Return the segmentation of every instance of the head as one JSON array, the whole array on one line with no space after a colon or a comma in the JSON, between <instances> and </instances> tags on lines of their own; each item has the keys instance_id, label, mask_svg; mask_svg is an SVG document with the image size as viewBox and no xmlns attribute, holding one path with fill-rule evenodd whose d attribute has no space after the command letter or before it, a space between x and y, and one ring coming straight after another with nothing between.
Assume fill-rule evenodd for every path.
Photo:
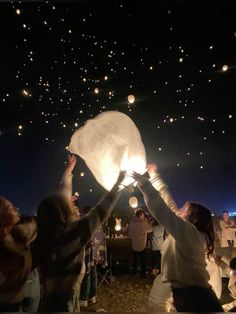
<instances>
[{"instance_id":1,"label":"head","mask_svg":"<svg viewBox=\"0 0 236 314\"><path fill-rule=\"evenodd\" d=\"M4 236L6 230L11 230L20 220L20 215L18 210L10 201L3 197L0 197L0 237Z\"/></svg>"},{"instance_id":2,"label":"head","mask_svg":"<svg viewBox=\"0 0 236 314\"><path fill-rule=\"evenodd\" d=\"M210 210L199 204L190 202L186 202L181 210L180 217L192 223L198 230L206 235L207 235L207 247L208 253L207 251L208 256L212 254L214 250L214 246L215 236L213 223L211 214Z\"/></svg>"},{"instance_id":3,"label":"head","mask_svg":"<svg viewBox=\"0 0 236 314\"><path fill-rule=\"evenodd\" d=\"M137 210L135 214L137 218L138 218L142 220L146 219L145 218L145 215L143 210L139 209L140 210Z\"/></svg>"},{"instance_id":4,"label":"head","mask_svg":"<svg viewBox=\"0 0 236 314\"><path fill-rule=\"evenodd\" d=\"M37 217L38 229L38 233L39 237L43 237L49 241L55 238L61 234L65 228L67 224L74 221L78 219L78 209L66 197L59 193L57 193L48 197L41 202L38 208Z\"/></svg>"},{"instance_id":5,"label":"head","mask_svg":"<svg viewBox=\"0 0 236 314\"><path fill-rule=\"evenodd\" d=\"M224 211L223 210L222 215L224 221L228 221L229 219L229 212L228 211Z\"/></svg>"}]
</instances>

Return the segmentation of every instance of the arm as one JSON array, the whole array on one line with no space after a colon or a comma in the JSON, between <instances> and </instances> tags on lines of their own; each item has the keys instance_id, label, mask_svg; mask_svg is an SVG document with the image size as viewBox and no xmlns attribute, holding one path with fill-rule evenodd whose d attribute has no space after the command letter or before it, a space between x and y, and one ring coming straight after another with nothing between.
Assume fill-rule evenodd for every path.
<instances>
[{"instance_id":1,"label":"arm","mask_svg":"<svg viewBox=\"0 0 236 314\"><path fill-rule=\"evenodd\" d=\"M166 204L173 212L177 214L179 213L179 209L170 192L166 183L161 177L160 173L159 173L156 165L154 164L148 164L147 169L148 167L148 171L150 178L150 182L151 182L153 187L160 193L160 195Z\"/></svg>"},{"instance_id":2,"label":"arm","mask_svg":"<svg viewBox=\"0 0 236 314\"><path fill-rule=\"evenodd\" d=\"M61 187L60 189L63 195L64 195L69 199L71 200L72 194L72 182L73 176L72 171L73 171L77 161L75 156L73 155L68 155L68 160L65 171L63 175L61 183Z\"/></svg>"},{"instance_id":3,"label":"arm","mask_svg":"<svg viewBox=\"0 0 236 314\"><path fill-rule=\"evenodd\" d=\"M145 202L148 208L151 213L162 226L175 238L177 242L184 243L187 241L195 228L192 224L184 220L179 217L168 208L159 194L153 187L150 182L140 175L134 173L133 177L139 183L138 185L144 197Z\"/></svg>"},{"instance_id":4,"label":"arm","mask_svg":"<svg viewBox=\"0 0 236 314\"><path fill-rule=\"evenodd\" d=\"M15 239L20 240L27 245L28 245L33 241L34 241L37 235L37 226L35 218L31 217L26 217L28 218L24 218L23 222L18 223L12 230L12 234Z\"/></svg>"},{"instance_id":5,"label":"arm","mask_svg":"<svg viewBox=\"0 0 236 314\"><path fill-rule=\"evenodd\" d=\"M90 212L79 220L74 222L69 228L67 233L68 233L67 237L79 238L81 246L84 246L91 238L97 231L102 224L106 221L113 211L114 207L118 200L121 193L119 190L119 184L123 181L124 177L124 173L122 172L119 177L116 183L113 187L112 190L105 195L90 211Z\"/></svg>"}]
</instances>

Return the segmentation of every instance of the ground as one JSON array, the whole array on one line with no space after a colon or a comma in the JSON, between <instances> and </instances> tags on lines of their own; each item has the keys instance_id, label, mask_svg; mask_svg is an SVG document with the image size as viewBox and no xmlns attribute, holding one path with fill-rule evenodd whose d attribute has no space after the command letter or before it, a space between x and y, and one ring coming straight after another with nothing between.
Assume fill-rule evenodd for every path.
<instances>
[{"instance_id":1,"label":"ground","mask_svg":"<svg viewBox=\"0 0 236 314\"><path fill-rule=\"evenodd\" d=\"M89 307L86 311L93 312L97 311L120 312L144 312L147 301L152 285L153 280L131 275L128 274L132 261L131 244L129 238L120 238L113 240L108 240L108 247L112 253L113 267L112 271L113 271L112 277L114 281L110 286L105 281L99 288L97 294L97 304ZM223 304L232 300L227 289L228 279L223 277L222 281L223 282L221 303Z\"/></svg>"}]
</instances>

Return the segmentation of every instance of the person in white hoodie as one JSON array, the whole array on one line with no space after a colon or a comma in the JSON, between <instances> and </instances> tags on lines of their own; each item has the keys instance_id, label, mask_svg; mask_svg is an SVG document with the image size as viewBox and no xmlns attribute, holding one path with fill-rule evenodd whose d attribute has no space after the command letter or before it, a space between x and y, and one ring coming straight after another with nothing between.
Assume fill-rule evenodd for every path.
<instances>
[{"instance_id":1,"label":"person in white hoodie","mask_svg":"<svg viewBox=\"0 0 236 314\"><path fill-rule=\"evenodd\" d=\"M225 312L236 312L236 257L230 261L230 276L228 284L228 289L230 292L230 296L234 299L232 302L225 304L222 306Z\"/></svg>"},{"instance_id":2,"label":"person in white hoodie","mask_svg":"<svg viewBox=\"0 0 236 314\"><path fill-rule=\"evenodd\" d=\"M167 206L160 195L146 178L134 172L133 176L144 196L145 202L151 213L155 218L167 231L169 235L164 244L162 252L162 283L170 283L172 291L175 307L177 311L184 312L218 311L219 312L223 310L209 282L209 275L206 268L206 261L205 257L207 249L207 255L210 256L214 250L214 230L210 211L201 205L193 203L186 203L178 215Z\"/></svg>"},{"instance_id":3,"label":"person in white hoodie","mask_svg":"<svg viewBox=\"0 0 236 314\"><path fill-rule=\"evenodd\" d=\"M148 300L147 309L151 311L160 312L168 312L175 311L172 294L171 287L169 283L162 283L162 275L160 274L154 281ZM161 177L160 173L158 171L156 164L148 164L148 171L152 185L158 191L168 207L177 215L180 215L180 210L177 205L172 196L165 181ZM210 277L209 282L213 289L218 299L221 299L222 288L221 273L221 269L218 264L219 260L215 258L215 253L210 256L206 256L206 261L207 267L206 267Z\"/></svg>"}]
</instances>

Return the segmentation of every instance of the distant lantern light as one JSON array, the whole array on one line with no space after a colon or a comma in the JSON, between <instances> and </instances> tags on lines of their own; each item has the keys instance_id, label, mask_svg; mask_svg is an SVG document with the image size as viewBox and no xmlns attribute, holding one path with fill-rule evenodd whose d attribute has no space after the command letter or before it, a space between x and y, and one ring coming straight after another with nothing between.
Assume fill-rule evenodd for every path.
<instances>
[{"instance_id":1,"label":"distant lantern light","mask_svg":"<svg viewBox=\"0 0 236 314\"><path fill-rule=\"evenodd\" d=\"M182 63L183 62L183 58L179 58L179 62Z\"/></svg>"},{"instance_id":2,"label":"distant lantern light","mask_svg":"<svg viewBox=\"0 0 236 314\"><path fill-rule=\"evenodd\" d=\"M99 93L99 89L97 88L94 89L95 94L98 94Z\"/></svg>"},{"instance_id":3,"label":"distant lantern light","mask_svg":"<svg viewBox=\"0 0 236 314\"><path fill-rule=\"evenodd\" d=\"M74 123L74 126L77 127L78 127L78 123Z\"/></svg>"},{"instance_id":4,"label":"distant lantern light","mask_svg":"<svg viewBox=\"0 0 236 314\"><path fill-rule=\"evenodd\" d=\"M129 95L127 99L128 99L129 104L133 104L135 101L135 96L133 95Z\"/></svg>"},{"instance_id":5,"label":"distant lantern light","mask_svg":"<svg viewBox=\"0 0 236 314\"><path fill-rule=\"evenodd\" d=\"M230 113L229 118L230 119L232 119L232 115Z\"/></svg>"},{"instance_id":6,"label":"distant lantern light","mask_svg":"<svg viewBox=\"0 0 236 314\"><path fill-rule=\"evenodd\" d=\"M28 91L24 89L23 91L22 89L22 94L26 96L28 96L29 95Z\"/></svg>"},{"instance_id":7,"label":"distant lantern light","mask_svg":"<svg viewBox=\"0 0 236 314\"><path fill-rule=\"evenodd\" d=\"M134 196L133 196L129 198L129 203L130 207L135 208L139 207L138 206L138 199Z\"/></svg>"},{"instance_id":8,"label":"distant lantern light","mask_svg":"<svg viewBox=\"0 0 236 314\"><path fill-rule=\"evenodd\" d=\"M120 231L122 227L121 226L121 219L116 218L116 222L115 229L116 231Z\"/></svg>"},{"instance_id":9,"label":"distant lantern light","mask_svg":"<svg viewBox=\"0 0 236 314\"><path fill-rule=\"evenodd\" d=\"M16 14L19 15L21 14L21 10L20 9L16 9Z\"/></svg>"},{"instance_id":10,"label":"distant lantern light","mask_svg":"<svg viewBox=\"0 0 236 314\"><path fill-rule=\"evenodd\" d=\"M171 117L169 120L170 123L173 123L174 121L173 117L172 119Z\"/></svg>"},{"instance_id":11,"label":"distant lantern light","mask_svg":"<svg viewBox=\"0 0 236 314\"><path fill-rule=\"evenodd\" d=\"M224 72L226 72L228 69L228 65L223 65L222 70Z\"/></svg>"},{"instance_id":12,"label":"distant lantern light","mask_svg":"<svg viewBox=\"0 0 236 314\"><path fill-rule=\"evenodd\" d=\"M108 80L108 76L106 76L105 75L104 80Z\"/></svg>"},{"instance_id":13,"label":"distant lantern light","mask_svg":"<svg viewBox=\"0 0 236 314\"><path fill-rule=\"evenodd\" d=\"M23 128L22 125L19 125L18 128L20 130Z\"/></svg>"}]
</instances>

